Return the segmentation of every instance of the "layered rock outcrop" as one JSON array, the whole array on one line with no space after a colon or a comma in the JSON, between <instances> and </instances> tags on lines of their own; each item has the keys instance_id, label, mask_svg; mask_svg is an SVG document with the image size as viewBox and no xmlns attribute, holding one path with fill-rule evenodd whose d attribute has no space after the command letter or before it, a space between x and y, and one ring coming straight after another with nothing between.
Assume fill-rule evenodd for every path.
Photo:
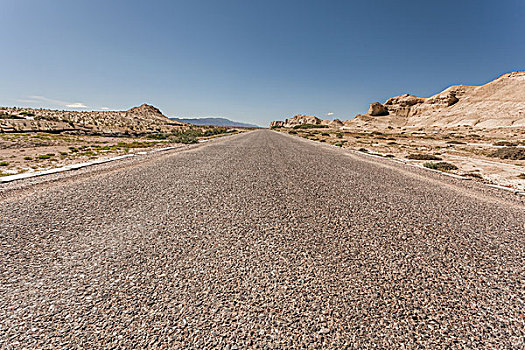
<instances>
[{"instance_id":1,"label":"layered rock outcrop","mask_svg":"<svg viewBox=\"0 0 525 350\"><path fill-rule=\"evenodd\" d=\"M291 118L288 118L283 121L272 121L270 124L270 128L278 128L283 127L290 128L299 125L324 125L329 126L334 128L338 128L344 125L342 121L338 119L330 120L323 120L317 117L313 116L304 115L298 114Z\"/></svg>"},{"instance_id":2,"label":"layered rock outcrop","mask_svg":"<svg viewBox=\"0 0 525 350\"><path fill-rule=\"evenodd\" d=\"M392 97L383 104L372 103L367 114L358 116L348 123L344 123L348 126L387 127L457 127L494 128L525 127L525 72L521 71L506 74L482 86L471 86L461 85L451 86L442 92L428 98L423 98L408 94ZM388 115L381 115L382 107L387 110Z\"/></svg>"},{"instance_id":3,"label":"layered rock outcrop","mask_svg":"<svg viewBox=\"0 0 525 350\"><path fill-rule=\"evenodd\" d=\"M307 124L316 125L320 125L322 121L322 120L314 116L302 115L295 115L295 116L291 118L285 119L284 124L285 127L292 127L296 125L303 125Z\"/></svg>"},{"instance_id":4,"label":"layered rock outcrop","mask_svg":"<svg viewBox=\"0 0 525 350\"><path fill-rule=\"evenodd\" d=\"M371 103L368 112L368 114L372 116L378 116L387 115L388 113L388 111L386 107L380 103L378 102L373 102L375 103Z\"/></svg>"},{"instance_id":5,"label":"layered rock outcrop","mask_svg":"<svg viewBox=\"0 0 525 350\"><path fill-rule=\"evenodd\" d=\"M298 115L292 118L287 119L279 125L286 127L292 127L299 124L319 124L328 125L335 128L390 128L395 127L418 128L436 127L441 128L469 127L476 128L525 128L525 70L505 74L494 80L482 86L476 86L458 85L452 86L437 94L428 98L423 98L408 94L392 97L383 104L376 102L371 104L367 114L357 116L353 119L342 122L338 120L328 121L311 116Z\"/></svg>"},{"instance_id":6,"label":"layered rock outcrop","mask_svg":"<svg viewBox=\"0 0 525 350\"><path fill-rule=\"evenodd\" d=\"M333 120L329 122L329 126L336 128L342 127L344 124L341 120L337 119L333 119Z\"/></svg>"},{"instance_id":7,"label":"layered rock outcrop","mask_svg":"<svg viewBox=\"0 0 525 350\"><path fill-rule=\"evenodd\" d=\"M144 133L162 131L169 131L174 127L182 126L187 124L173 121L167 117L157 108L146 104L123 111L96 111L88 112L25 108L18 108L0 107L0 132L47 131L51 132L74 131L86 133L112 134L131 133Z\"/></svg>"}]
</instances>

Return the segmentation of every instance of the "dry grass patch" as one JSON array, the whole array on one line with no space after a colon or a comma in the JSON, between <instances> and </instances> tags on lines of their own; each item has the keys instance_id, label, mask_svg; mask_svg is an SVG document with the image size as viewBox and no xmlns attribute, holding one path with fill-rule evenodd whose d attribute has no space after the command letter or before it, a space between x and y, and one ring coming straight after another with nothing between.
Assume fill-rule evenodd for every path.
<instances>
[{"instance_id":1,"label":"dry grass patch","mask_svg":"<svg viewBox=\"0 0 525 350\"><path fill-rule=\"evenodd\" d=\"M428 162L423 164L424 167L431 169L443 171L449 171L456 170L459 168L453 164L445 162L438 162L436 163Z\"/></svg>"},{"instance_id":2,"label":"dry grass patch","mask_svg":"<svg viewBox=\"0 0 525 350\"><path fill-rule=\"evenodd\" d=\"M514 147L518 145L517 143L508 141L500 141L493 143L493 146L503 146Z\"/></svg>"},{"instance_id":3,"label":"dry grass patch","mask_svg":"<svg viewBox=\"0 0 525 350\"><path fill-rule=\"evenodd\" d=\"M441 160L443 159L439 157L434 155L426 154L410 154L405 158L412 160Z\"/></svg>"},{"instance_id":4,"label":"dry grass patch","mask_svg":"<svg viewBox=\"0 0 525 350\"><path fill-rule=\"evenodd\" d=\"M507 147L496 150L489 154L489 156L494 157L496 157L501 159L520 160L525 160L525 148L513 147Z\"/></svg>"}]
</instances>

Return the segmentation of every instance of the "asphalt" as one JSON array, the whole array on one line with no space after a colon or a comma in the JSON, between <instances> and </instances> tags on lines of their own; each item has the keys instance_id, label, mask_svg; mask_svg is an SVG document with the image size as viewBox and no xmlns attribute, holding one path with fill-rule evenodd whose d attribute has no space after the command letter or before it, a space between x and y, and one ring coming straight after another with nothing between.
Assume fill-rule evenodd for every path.
<instances>
[{"instance_id":1,"label":"asphalt","mask_svg":"<svg viewBox=\"0 0 525 350\"><path fill-rule=\"evenodd\" d=\"M442 175L265 130L260 130L149 158L117 168L54 177L52 181L0 187L0 349L43 348L120 348L329 349L522 349L525 345L525 203L517 196L469 182L448 178Z\"/></svg>"}]
</instances>

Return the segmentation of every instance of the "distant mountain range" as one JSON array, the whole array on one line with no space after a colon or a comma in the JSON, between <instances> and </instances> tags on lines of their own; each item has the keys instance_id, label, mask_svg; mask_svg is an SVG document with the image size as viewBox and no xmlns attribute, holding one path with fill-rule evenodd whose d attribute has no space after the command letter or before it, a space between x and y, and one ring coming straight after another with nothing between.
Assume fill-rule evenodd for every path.
<instances>
[{"instance_id":1,"label":"distant mountain range","mask_svg":"<svg viewBox=\"0 0 525 350\"><path fill-rule=\"evenodd\" d=\"M218 126L237 127L241 127L260 128L257 125L240 122L234 121L224 118L170 118L177 121L195 125L210 126Z\"/></svg>"}]
</instances>

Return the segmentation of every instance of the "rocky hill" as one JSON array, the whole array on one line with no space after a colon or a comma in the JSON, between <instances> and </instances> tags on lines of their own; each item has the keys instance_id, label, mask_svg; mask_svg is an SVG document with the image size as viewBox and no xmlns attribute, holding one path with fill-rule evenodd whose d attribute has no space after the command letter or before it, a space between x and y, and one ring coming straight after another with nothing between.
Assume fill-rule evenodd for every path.
<instances>
[{"instance_id":1,"label":"rocky hill","mask_svg":"<svg viewBox=\"0 0 525 350\"><path fill-rule=\"evenodd\" d=\"M168 132L175 128L179 128L188 124L174 121L163 115L156 107L146 104L124 111L107 111L101 112L97 111L87 112L54 110L44 109L0 107L0 132L28 132L32 131L59 132L67 131L90 134L140 134L154 132Z\"/></svg>"},{"instance_id":2,"label":"rocky hill","mask_svg":"<svg viewBox=\"0 0 525 350\"><path fill-rule=\"evenodd\" d=\"M292 127L299 124L323 124L335 127L368 129L405 128L451 128L464 127L484 129L511 128L525 128L525 71L518 71L502 75L493 81L481 86L456 85L428 98L422 98L410 94L406 94L390 98L384 103L375 102L371 104L368 112L363 115L358 115L353 119L342 122L338 120L325 121L316 117L300 115L281 121L275 121L271 123L270 127Z\"/></svg>"},{"instance_id":3,"label":"rocky hill","mask_svg":"<svg viewBox=\"0 0 525 350\"><path fill-rule=\"evenodd\" d=\"M428 98L421 98L413 95L407 94L390 98L383 104L376 102L371 104L367 114L359 115L344 124L348 126L371 127L398 127L419 128L436 127L443 128L466 127L491 129L496 128L520 128L525 127L525 70L506 74L482 86L472 86L460 85L452 86L441 92Z\"/></svg>"},{"instance_id":4,"label":"rocky hill","mask_svg":"<svg viewBox=\"0 0 525 350\"><path fill-rule=\"evenodd\" d=\"M288 128L293 127L299 125L303 125L307 124L312 125L326 125L334 127L340 127L344 125L339 119L329 120L323 120L317 117L313 116L303 115L299 114L287 119L283 121L272 121L270 124L270 128L286 127Z\"/></svg>"}]
</instances>

